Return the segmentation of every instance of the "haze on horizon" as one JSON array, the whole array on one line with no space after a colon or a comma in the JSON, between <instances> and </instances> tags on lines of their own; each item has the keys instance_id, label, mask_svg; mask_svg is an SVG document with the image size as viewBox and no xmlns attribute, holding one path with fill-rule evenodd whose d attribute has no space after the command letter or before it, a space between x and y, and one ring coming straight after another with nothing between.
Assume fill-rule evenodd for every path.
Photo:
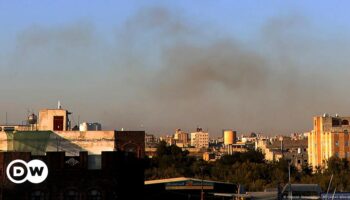
<instances>
[{"instance_id":1,"label":"haze on horizon","mask_svg":"<svg viewBox=\"0 0 350 200\"><path fill-rule=\"evenodd\" d=\"M29 111L37 112L43 108L55 108L59 99L64 107L73 112L73 124L79 121L100 122L105 129L145 129L147 133L170 134L177 128L191 131L199 126L218 136L223 128L232 128L242 133L261 132L271 135L310 131L312 127L312 117L326 112L331 114L350 115L349 99L350 33L349 16L346 3L321 1L317 3L286 1L281 2L273 1L185 1L170 2L156 1L139 4L135 1L95 1L88 5L82 1L37 2L21 1L0 1L0 112L0 122L4 124L6 111L10 123L22 123Z\"/></svg>"}]
</instances>

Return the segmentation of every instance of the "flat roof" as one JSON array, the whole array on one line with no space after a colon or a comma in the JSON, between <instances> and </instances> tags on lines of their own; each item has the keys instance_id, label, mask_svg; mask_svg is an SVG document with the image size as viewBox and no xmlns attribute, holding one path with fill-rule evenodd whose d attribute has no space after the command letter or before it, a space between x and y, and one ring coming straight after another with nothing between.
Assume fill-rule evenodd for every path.
<instances>
[{"instance_id":1,"label":"flat roof","mask_svg":"<svg viewBox=\"0 0 350 200\"><path fill-rule=\"evenodd\" d=\"M160 179L155 180L151 180L145 181L145 185L156 184L167 183L183 181L200 181L198 182L202 181L202 179L191 178L183 177L175 177L177 178ZM234 183L223 182L217 181L205 180L203 179L203 182L219 183L226 184L232 184Z\"/></svg>"}]
</instances>

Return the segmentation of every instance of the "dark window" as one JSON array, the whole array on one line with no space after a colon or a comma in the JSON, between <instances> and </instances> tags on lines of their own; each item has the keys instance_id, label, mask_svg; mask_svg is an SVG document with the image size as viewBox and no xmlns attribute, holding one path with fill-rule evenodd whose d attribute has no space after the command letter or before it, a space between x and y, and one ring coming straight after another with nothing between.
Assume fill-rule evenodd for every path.
<instances>
[{"instance_id":1,"label":"dark window","mask_svg":"<svg viewBox=\"0 0 350 200\"><path fill-rule=\"evenodd\" d=\"M67 190L64 195L64 200L78 200L79 198L79 193L75 190L69 189L71 190Z\"/></svg>"},{"instance_id":2,"label":"dark window","mask_svg":"<svg viewBox=\"0 0 350 200\"><path fill-rule=\"evenodd\" d=\"M32 191L30 195L30 199L33 200L45 200L45 193L43 191L39 190L34 190L36 191Z\"/></svg>"},{"instance_id":3,"label":"dark window","mask_svg":"<svg viewBox=\"0 0 350 200\"><path fill-rule=\"evenodd\" d=\"M4 131L15 131L15 127L4 127Z\"/></svg>"},{"instance_id":4,"label":"dark window","mask_svg":"<svg viewBox=\"0 0 350 200\"><path fill-rule=\"evenodd\" d=\"M300 164L300 162L302 161L298 160L298 164Z\"/></svg>"},{"instance_id":5,"label":"dark window","mask_svg":"<svg viewBox=\"0 0 350 200\"><path fill-rule=\"evenodd\" d=\"M95 189L91 190L88 192L87 198L88 197L87 199L90 200L102 200L102 195L100 191Z\"/></svg>"},{"instance_id":6,"label":"dark window","mask_svg":"<svg viewBox=\"0 0 350 200\"><path fill-rule=\"evenodd\" d=\"M348 130L344 130L344 134L348 134Z\"/></svg>"},{"instance_id":7,"label":"dark window","mask_svg":"<svg viewBox=\"0 0 350 200\"><path fill-rule=\"evenodd\" d=\"M58 131L63 131L63 125L64 117L62 116L54 116L53 121L53 130Z\"/></svg>"},{"instance_id":8,"label":"dark window","mask_svg":"<svg viewBox=\"0 0 350 200\"><path fill-rule=\"evenodd\" d=\"M336 118L332 118L332 126L340 126L341 125L341 121L340 120Z\"/></svg>"},{"instance_id":9,"label":"dark window","mask_svg":"<svg viewBox=\"0 0 350 200\"><path fill-rule=\"evenodd\" d=\"M342 125L349 125L349 121L347 120L343 120L342 123Z\"/></svg>"}]
</instances>

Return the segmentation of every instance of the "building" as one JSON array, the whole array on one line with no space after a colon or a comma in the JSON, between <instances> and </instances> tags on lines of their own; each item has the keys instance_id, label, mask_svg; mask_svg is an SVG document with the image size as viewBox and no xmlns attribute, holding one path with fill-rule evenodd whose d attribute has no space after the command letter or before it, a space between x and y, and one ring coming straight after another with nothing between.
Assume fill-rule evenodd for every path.
<instances>
[{"instance_id":1,"label":"building","mask_svg":"<svg viewBox=\"0 0 350 200\"><path fill-rule=\"evenodd\" d=\"M160 137L159 140L161 141L165 141L167 145L175 145L175 140L173 136L171 135L167 135L164 137Z\"/></svg>"},{"instance_id":2,"label":"building","mask_svg":"<svg viewBox=\"0 0 350 200\"><path fill-rule=\"evenodd\" d=\"M80 151L86 151L90 155L101 156L101 152L106 151L114 151L119 150L129 152L134 152L139 158L143 158L145 154L144 150L145 148L145 131L131 131L97 130L72 130L69 118L70 112L62 109L60 105L57 109L46 109L40 110L38 120L35 114L31 114L27 120L27 124L19 126L0 125L0 151L30 152L34 155L44 155L48 152L53 151L63 151L69 156L78 156Z\"/></svg>"},{"instance_id":3,"label":"building","mask_svg":"<svg viewBox=\"0 0 350 200\"><path fill-rule=\"evenodd\" d=\"M39 111L39 113L38 130L42 130L44 131L48 130L55 131L65 131L70 130L71 126L71 123L69 119L70 112L59 107L60 108L54 109L44 109Z\"/></svg>"},{"instance_id":4,"label":"building","mask_svg":"<svg viewBox=\"0 0 350 200\"><path fill-rule=\"evenodd\" d=\"M144 140L145 136L145 131L115 131L115 150L120 151L136 153L134 154L139 158L144 158L145 156L145 144Z\"/></svg>"},{"instance_id":5,"label":"building","mask_svg":"<svg viewBox=\"0 0 350 200\"><path fill-rule=\"evenodd\" d=\"M350 160L349 137L350 124L349 126L350 117L341 117L337 115L333 116L328 115L327 113L322 116L317 116L313 118L313 129L308 135L308 157L309 163L315 171L316 167L326 167L326 163L329 158L333 156L336 156L340 158L345 158Z\"/></svg>"},{"instance_id":6,"label":"building","mask_svg":"<svg viewBox=\"0 0 350 200\"><path fill-rule=\"evenodd\" d=\"M203 155L203 160L206 161L215 161L216 159L216 154L213 152L204 152Z\"/></svg>"},{"instance_id":7,"label":"building","mask_svg":"<svg viewBox=\"0 0 350 200\"><path fill-rule=\"evenodd\" d=\"M196 148L208 148L209 146L209 133L202 130L202 128L197 128L197 131L192 133L191 134L191 146L195 147Z\"/></svg>"},{"instance_id":8,"label":"building","mask_svg":"<svg viewBox=\"0 0 350 200\"><path fill-rule=\"evenodd\" d=\"M176 129L176 131L174 135L175 144L179 147L188 147L189 145L189 134L185 132L180 129Z\"/></svg>"},{"instance_id":9,"label":"building","mask_svg":"<svg viewBox=\"0 0 350 200\"><path fill-rule=\"evenodd\" d=\"M317 199L321 199L321 195L322 191L320 186L317 184L286 184L282 191L280 200L281 199L284 200L294 199L309 200Z\"/></svg>"},{"instance_id":10,"label":"building","mask_svg":"<svg viewBox=\"0 0 350 200\"><path fill-rule=\"evenodd\" d=\"M225 199L222 197L215 197L216 193L224 194L228 194L237 193L238 187L237 185L230 183L206 180L191 178L181 177L176 178L164 179L145 181L145 197L142 199L159 200L165 200L163 199L172 200L197 200L201 198L201 191L203 187L203 199ZM232 199L231 197L226 199Z\"/></svg>"},{"instance_id":11,"label":"building","mask_svg":"<svg viewBox=\"0 0 350 200\"><path fill-rule=\"evenodd\" d=\"M307 139L298 139L287 137L279 137L272 139L258 139L256 142L256 149L260 149L265 156L266 161L276 161L283 158L292 163L296 168L301 169L303 166L308 165L308 158L307 149L308 143Z\"/></svg>"},{"instance_id":12,"label":"building","mask_svg":"<svg viewBox=\"0 0 350 200\"><path fill-rule=\"evenodd\" d=\"M159 142L158 138L156 137L152 134L145 134L145 146L149 148L155 148Z\"/></svg>"},{"instance_id":13,"label":"building","mask_svg":"<svg viewBox=\"0 0 350 200\"><path fill-rule=\"evenodd\" d=\"M53 200L99 200L106 199L113 200L142 199L144 184L144 174L142 161L131 154L126 154L123 152L102 152L101 159L98 164L98 169L94 160L88 156L88 152L79 152L79 156L68 156L63 152L47 152L47 154L39 156L33 155L29 152L0 152L0 171L5 172L9 163L17 158L27 162L33 159L37 159L41 160L47 165L49 173L45 181L39 184L32 184L27 181L21 184L14 184L8 179L5 173L0 173L0 199L5 200L19 199L30 200L44 200L48 199Z\"/></svg>"}]
</instances>

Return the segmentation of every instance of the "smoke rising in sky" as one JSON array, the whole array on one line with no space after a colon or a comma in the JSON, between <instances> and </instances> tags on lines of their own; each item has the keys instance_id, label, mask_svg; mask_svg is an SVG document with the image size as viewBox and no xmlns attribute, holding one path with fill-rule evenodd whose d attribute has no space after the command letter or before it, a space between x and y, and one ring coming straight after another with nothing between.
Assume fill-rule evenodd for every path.
<instances>
[{"instance_id":1,"label":"smoke rising in sky","mask_svg":"<svg viewBox=\"0 0 350 200\"><path fill-rule=\"evenodd\" d=\"M349 115L347 74L349 70L343 66L348 66L349 38L344 36L330 37L319 34L316 27L302 14L295 14L271 17L259 27L254 41L243 41L213 23L197 23L186 15L164 7L141 8L136 14L130 16L110 34L114 36L107 39L93 22L83 19L74 23L51 26L34 24L17 33L14 47L10 50L0 48L0 89L1 93L0 106L1 113L8 112L10 121L20 123L29 111L49 107L55 107L58 100L68 109L73 112L73 124L82 121L101 122L105 128L144 129L149 133L173 133L177 127L189 131L199 126L218 136L223 128L232 128L242 133L249 132L263 132L267 134L285 134L310 130L312 126L312 116L328 112L334 114Z\"/></svg>"}]
</instances>

